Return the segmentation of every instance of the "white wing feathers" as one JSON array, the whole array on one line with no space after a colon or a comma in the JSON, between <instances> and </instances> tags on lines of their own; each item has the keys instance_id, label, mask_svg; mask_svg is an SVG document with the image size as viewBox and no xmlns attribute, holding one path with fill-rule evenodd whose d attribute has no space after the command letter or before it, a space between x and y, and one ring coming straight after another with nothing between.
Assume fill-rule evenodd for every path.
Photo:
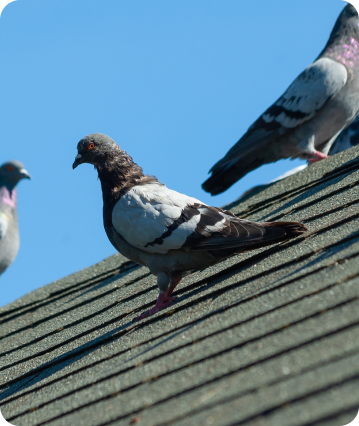
<instances>
[{"instance_id":1,"label":"white wing feathers","mask_svg":"<svg viewBox=\"0 0 359 426\"><path fill-rule=\"evenodd\" d=\"M180 249L183 246L188 236L194 232L200 219L200 214L185 214L186 207L196 204L204 204L193 198L169 189L166 186L158 184L146 184L148 185L137 186L133 188L117 202L112 213L112 222L115 229L125 240L133 246L145 251L152 253L166 253L170 250Z\"/></svg>"},{"instance_id":2,"label":"white wing feathers","mask_svg":"<svg viewBox=\"0 0 359 426\"><path fill-rule=\"evenodd\" d=\"M262 119L267 123L275 121L287 128L293 128L306 121L314 117L316 113L329 99L337 94L346 83L348 75L345 66L329 58L321 58L308 67L291 85L278 101L274 104L262 115Z\"/></svg>"},{"instance_id":3,"label":"white wing feathers","mask_svg":"<svg viewBox=\"0 0 359 426\"><path fill-rule=\"evenodd\" d=\"M134 187L117 202L112 212L112 223L115 230L132 246L147 252L164 254L172 250L198 251L221 251L222 255L227 249L231 253L249 250L267 245L284 238L288 230L293 225L285 222L259 224L240 219L228 211L208 206L195 199L169 189L163 185L154 183Z\"/></svg>"}]
</instances>

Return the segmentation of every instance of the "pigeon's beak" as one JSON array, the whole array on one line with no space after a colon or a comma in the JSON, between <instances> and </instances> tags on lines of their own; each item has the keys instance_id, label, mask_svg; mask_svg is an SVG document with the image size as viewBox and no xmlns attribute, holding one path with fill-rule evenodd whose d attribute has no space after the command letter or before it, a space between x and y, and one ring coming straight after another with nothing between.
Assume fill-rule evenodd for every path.
<instances>
[{"instance_id":1,"label":"pigeon's beak","mask_svg":"<svg viewBox=\"0 0 359 426\"><path fill-rule=\"evenodd\" d=\"M83 155L79 154L75 157L75 160L72 166L73 170L74 169L79 165L82 163L82 156Z\"/></svg>"},{"instance_id":2,"label":"pigeon's beak","mask_svg":"<svg viewBox=\"0 0 359 426\"><path fill-rule=\"evenodd\" d=\"M19 171L22 179L32 179L30 174L26 171L28 170L23 169L19 169L21 170Z\"/></svg>"}]
</instances>

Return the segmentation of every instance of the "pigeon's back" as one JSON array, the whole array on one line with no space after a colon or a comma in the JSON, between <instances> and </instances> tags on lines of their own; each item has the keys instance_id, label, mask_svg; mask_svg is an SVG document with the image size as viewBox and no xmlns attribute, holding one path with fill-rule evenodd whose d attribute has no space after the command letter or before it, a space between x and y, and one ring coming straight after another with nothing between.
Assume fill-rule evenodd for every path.
<instances>
[{"instance_id":1,"label":"pigeon's back","mask_svg":"<svg viewBox=\"0 0 359 426\"><path fill-rule=\"evenodd\" d=\"M336 23L325 47L315 62L302 72L293 82L282 96L260 116L258 120L250 126L247 132L210 171L211 175L202 186L204 190L214 195L221 193L251 171L263 165L286 158L300 158L313 162L325 159L332 145L340 133L355 120L359 110L359 18L355 8L349 4L343 10Z\"/></svg>"}]
</instances>

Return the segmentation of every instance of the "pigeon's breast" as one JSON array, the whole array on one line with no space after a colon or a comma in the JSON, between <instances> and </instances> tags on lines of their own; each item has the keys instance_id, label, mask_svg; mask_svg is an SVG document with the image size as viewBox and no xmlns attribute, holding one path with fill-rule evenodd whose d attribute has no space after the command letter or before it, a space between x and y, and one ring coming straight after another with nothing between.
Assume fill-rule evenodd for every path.
<instances>
[{"instance_id":1,"label":"pigeon's breast","mask_svg":"<svg viewBox=\"0 0 359 426\"><path fill-rule=\"evenodd\" d=\"M7 231L3 238L1 238L0 243L0 274L8 267L9 267L14 260L18 252L19 248L19 236L17 228L18 227L10 226Z\"/></svg>"}]
</instances>

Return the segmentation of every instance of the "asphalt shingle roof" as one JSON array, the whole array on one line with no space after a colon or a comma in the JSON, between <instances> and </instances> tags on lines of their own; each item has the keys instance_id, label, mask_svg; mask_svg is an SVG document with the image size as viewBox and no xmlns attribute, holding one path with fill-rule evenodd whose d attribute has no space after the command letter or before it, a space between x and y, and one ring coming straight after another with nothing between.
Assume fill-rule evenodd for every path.
<instances>
[{"instance_id":1,"label":"asphalt shingle roof","mask_svg":"<svg viewBox=\"0 0 359 426\"><path fill-rule=\"evenodd\" d=\"M309 228L309 233L290 241L233 257L220 264L185 277L177 290L178 302L156 315L138 323L132 323L133 317L154 304L157 294L156 281L146 268L138 266L117 254L91 267L41 288L0 309L0 408L5 418L14 425L88 426L129 425L163 426L167 425L340 426L353 420L359 407L359 146L314 165L303 171L227 206L240 217L256 220L303 220Z\"/></svg>"}]
</instances>

